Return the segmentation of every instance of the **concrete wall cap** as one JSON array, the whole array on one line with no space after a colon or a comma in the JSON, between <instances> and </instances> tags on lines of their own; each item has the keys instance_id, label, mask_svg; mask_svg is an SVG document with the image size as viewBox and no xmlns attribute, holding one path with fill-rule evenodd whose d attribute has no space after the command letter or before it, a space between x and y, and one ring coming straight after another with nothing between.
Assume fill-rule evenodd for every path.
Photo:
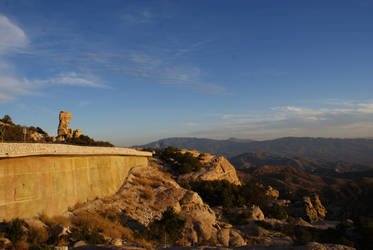
<instances>
[{"instance_id":1,"label":"concrete wall cap","mask_svg":"<svg viewBox=\"0 0 373 250\"><path fill-rule=\"evenodd\" d=\"M139 151L130 148L110 147L103 147L81 146L58 144L32 143L0 143L0 158L22 157L26 156L49 155L120 155L137 156L152 157L152 152Z\"/></svg>"}]
</instances>

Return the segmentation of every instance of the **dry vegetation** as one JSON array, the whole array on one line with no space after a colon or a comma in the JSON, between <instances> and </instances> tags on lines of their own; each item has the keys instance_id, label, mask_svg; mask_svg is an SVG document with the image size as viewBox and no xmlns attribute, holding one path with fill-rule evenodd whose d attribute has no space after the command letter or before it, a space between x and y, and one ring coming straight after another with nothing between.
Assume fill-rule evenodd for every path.
<instances>
[{"instance_id":1,"label":"dry vegetation","mask_svg":"<svg viewBox=\"0 0 373 250\"><path fill-rule=\"evenodd\" d=\"M77 227L86 229L89 231L95 231L103 234L112 238L120 238L132 241L134 240L133 233L128 227L123 226L117 222L112 221L109 219L103 217L96 214L93 214L86 212L77 215L73 217L71 222Z\"/></svg>"}]
</instances>

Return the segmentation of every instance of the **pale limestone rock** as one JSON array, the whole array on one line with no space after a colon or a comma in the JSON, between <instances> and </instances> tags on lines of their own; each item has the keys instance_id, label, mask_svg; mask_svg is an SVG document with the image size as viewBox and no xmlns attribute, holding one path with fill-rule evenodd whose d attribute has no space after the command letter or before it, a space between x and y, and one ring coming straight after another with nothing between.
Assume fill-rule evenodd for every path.
<instances>
[{"instance_id":1,"label":"pale limestone rock","mask_svg":"<svg viewBox=\"0 0 373 250\"><path fill-rule=\"evenodd\" d=\"M29 137L32 138L30 139L36 142L41 141L44 137L44 135L39 133L35 131L30 131L29 133Z\"/></svg>"},{"instance_id":2,"label":"pale limestone rock","mask_svg":"<svg viewBox=\"0 0 373 250\"><path fill-rule=\"evenodd\" d=\"M114 239L112 239L110 243L111 245L118 246L122 246L123 244L123 243L122 239L116 238Z\"/></svg>"},{"instance_id":3,"label":"pale limestone rock","mask_svg":"<svg viewBox=\"0 0 373 250\"><path fill-rule=\"evenodd\" d=\"M311 224L304 220L300 217L296 219L295 225L306 227L312 227L312 224Z\"/></svg>"},{"instance_id":4,"label":"pale limestone rock","mask_svg":"<svg viewBox=\"0 0 373 250\"><path fill-rule=\"evenodd\" d=\"M72 128L69 128L67 134L66 135L66 139L70 139L73 138L73 134L74 132Z\"/></svg>"},{"instance_id":5,"label":"pale limestone rock","mask_svg":"<svg viewBox=\"0 0 373 250\"><path fill-rule=\"evenodd\" d=\"M125 182L116 195L111 198L112 202L108 204L99 199L88 203L73 212L78 213L84 211L94 212L101 211L105 211L106 207L117 208L123 212L123 215L132 219L144 226L148 226L153 220L161 218L162 212L166 210L168 206L173 207L180 216L186 220L183 241L188 245L194 245L203 242L219 243L218 235L220 228L216 220L215 214L211 208L203 202L200 196L195 192L181 188L170 176L168 173L161 172L157 167L139 166L131 169ZM149 193L144 196L144 192Z\"/></svg>"},{"instance_id":6,"label":"pale limestone rock","mask_svg":"<svg viewBox=\"0 0 373 250\"><path fill-rule=\"evenodd\" d=\"M195 150L191 150L184 149L180 150L180 153L185 154L185 153L189 153L193 155L193 157L199 157L200 155L201 154L197 151Z\"/></svg>"},{"instance_id":7,"label":"pale limestone rock","mask_svg":"<svg viewBox=\"0 0 373 250\"><path fill-rule=\"evenodd\" d=\"M265 217L262 211L259 206L253 205L252 205L250 209L251 217L254 220L261 221L265 219Z\"/></svg>"},{"instance_id":8,"label":"pale limestone rock","mask_svg":"<svg viewBox=\"0 0 373 250\"><path fill-rule=\"evenodd\" d=\"M43 230L47 230L48 228L48 226L44 224L41 220L34 218L29 218L31 219L26 219L25 221L26 225L30 228L32 227L36 229Z\"/></svg>"},{"instance_id":9,"label":"pale limestone rock","mask_svg":"<svg viewBox=\"0 0 373 250\"><path fill-rule=\"evenodd\" d=\"M224 229L220 230L217 234L217 238L220 243L224 246L228 247L230 242L230 231L232 230L228 229Z\"/></svg>"},{"instance_id":10,"label":"pale limestone rock","mask_svg":"<svg viewBox=\"0 0 373 250\"><path fill-rule=\"evenodd\" d=\"M206 181L225 180L229 182L237 185L241 185L241 183L237 176L236 170L235 169L226 158L222 156L216 157L207 157L208 161L203 161L203 166L200 170L179 176L179 180L182 181L191 182Z\"/></svg>"},{"instance_id":11,"label":"pale limestone rock","mask_svg":"<svg viewBox=\"0 0 373 250\"><path fill-rule=\"evenodd\" d=\"M75 248L78 247L85 246L88 244L84 241L76 241L78 242L74 243L73 247Z\"/></svg>"},{"instance_id":12,"label":"pale limestone rock","mask_svg":"<svg viewBox=\"0 0 373 250\"><path fill-rule=\"evenodd\" d=\"M68 250L68 246L56 246L55 245L54 250Z\"/></svg>"},{"instance_id":13,"label":"pale limestone rock","mask_svg":"<svg viewBox=\"0 0 373 250\"><path fill-rule=\"evenodd\" d=\"M325 218L327 211L321 202L318 195L314 194L312 197L306 196L303 197L303 201L294 203L293 205L289 207L289 213L293 216L297 217L301 217L308 221L308 222L313 223L319 221L323 221Z\"/></svg>"},{"instance_id":14,"label":"pale limestone rock","mask_svg":"<svg viewBox=\"0 0 373 250\"><path fill-rule=\"evenodd\" d=\"M0 249L5 249L11 246L12 246L12 242L7 238L0 238Z\"/></svg>"},{"instance_id":15,"label":"pale limestone rock","mask_svg":"<svg viewBox=\"0 0 373 250\"><path fill-rule=\"evenodd\" d=\"M204 163L210 162L215 156L212 155L207 153L201 153L199 156L200 161Z\"/></svg>"},{"instance_id":16,"label":"pale limestone rock","mask_svg":"<svg viewBox=\"0 0 373 250\"><path fill-rule=\"evenodd\" d=\"M324 220L327 212L324 206L322 205L320 199L319 201L319 196L315 194L311 197L305 196L307 197L303 197L305 209L305 215L306 217L311 223Z\"/></svg>"},{"instance_id":17,"label":"pale limestone rock","mask_svg":"<svg viewBox=\"0 0 373 250\"><path fill-rule=\"evenodd\" d=\"M320 200L318 194L317 196L316 194L312 196L312 200L315 210L317 211L319 220L321 220L321 221L325 219L327 212L326 208L323 206Z\"/></svg>"},{"instance_id":18,"label":"pale limestone rock","mask_svg":"<svg viewBox=\"0 0 373 250\"><path fill-rule=\"evenodd\" d=\"M57 133L58 135L58 139L62 141L64 141L69 133L69 124L71 120L72 116L70 112L65 111L61 111L59 115L59 124Z\"/></svg>"},{"instance_id":19,"label":"pale limestone rock","mask_svg":"<svg viewBox=\"0 0 373 250\"><path fill-rule=\"evenodd\" d=\"M271 199L276 200L279 198L279 191L275 189L274 189L270 186L269 185L266 189L265 195Z\"/></svg>"},{"instance_id":20,"label":"pale limestone rock","mask_svg":"<svg viewBox=\"0 0 373 250\"><path fill-rule=\"evenodd\" d=\"M237 230L230 230L230 234L229 235L230 237L229 242L229 246L236 247L240 247L246 245L246 243L242 236L238 232Z\"/></svg>"},{"instance_id":21,"label":"pale limestone rock","mask_svg":"<svg viewBox=\"0 0 373 250\"><path fill-rule=\"evenodd\" d=\"M75 138L79 138L82 134L82 131L80 129L76 129L73 133L73 137Z\"/></svg>"}]
</instances>

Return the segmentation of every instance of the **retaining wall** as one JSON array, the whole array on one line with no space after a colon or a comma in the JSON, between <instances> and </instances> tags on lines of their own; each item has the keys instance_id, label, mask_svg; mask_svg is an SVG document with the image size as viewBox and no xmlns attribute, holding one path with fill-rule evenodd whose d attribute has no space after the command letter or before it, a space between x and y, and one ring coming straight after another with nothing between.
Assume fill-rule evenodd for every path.
<instances>
[{"instance_id":1,"label":"retaining wall","mask_svg":"<svg viewBox=\"0 0 373 250\"><path fill-rule=\"evenodd\" d=\"M82 147L63 145L50 145L67 149L73 147L72 151L58 150L47 154L45 150L18 151L5 151L3 143L0 147L0 219L8 220L15 217L24 218L35 216L42 213L52 216L61 214L78 202L82 202L115 194L119 189L127 176L128 172L132 167L140 165L147 165L151 153L141 152L130 149L126 149L120 153L121 149L117 149L110 153L108 149L95 147L94 151L89 151L89 147ZM36 148L45 147L52 151L57 148L50 148L45 144L30 146L30 144L25 146ZM18 149L25 147L24 143ZM13 150L18 145L12 145Z\"/></svg>"}]
</instances>

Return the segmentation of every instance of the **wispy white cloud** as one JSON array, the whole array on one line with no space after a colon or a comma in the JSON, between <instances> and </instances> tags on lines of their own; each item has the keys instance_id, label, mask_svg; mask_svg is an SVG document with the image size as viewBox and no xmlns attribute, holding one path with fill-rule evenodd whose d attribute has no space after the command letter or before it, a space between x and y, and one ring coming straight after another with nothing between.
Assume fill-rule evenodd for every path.
<instances>
[{"instance_id":1,"label":"wispy white cloud","mask_svg":"<svg viewBox=\"0 0 373 250\"><path fill-rule=\"evenodd\" d=\"M13 66L5 59L4 55L12 54L25 51L29 43L26 33L17 25L9 20L7 17L0 15L0 102L9 102L20 96L35 95L39 95L42 89L48 87L59 85L100 88L108 87L100 83L92 76L76 73L77 72L62 73L48 79L30 79L17 77L16 75L12 74L12 70Z\"/></svg>"},{"instance_id":2,"label":"wispy white cloud","mask_svg":"<svg viewBox=\"0 0 373 250\"><path fill-rule=\"evenodd\" d=\"M205 130L202 125L190 131L190 135L220 138L235 137L258 139L267 139L286 136L311 136L342 137L357 137L372 136L373 132L373 101L358 102L354 101L345 101L343 102L333 103L333 105L325 105L321 107L287 106L274 107L263 110L259 113L254 111L245 113L239 113L221 114L210 124L205 125Z\"/></svg>"},{"instance_id":3,"label":"wispy white cloud","mask_svg":"<svg viewBox=\"0 0 373 250\"><path fill-rule=\"evenodd\" d=\"M28 42L26 35L22 29L8 19L6 16L0 15L0 54L3 54L15 51L22 49L26 47Z\"/></svg>"},{"instance_id":4,"label":"wispy white cloud","mask_svg":"<svg viewBox=\"0 0 373 250\"><path fill-rule=\"evenodd\" d=\"M138 9L136 10L132 10L128 11L121 16L122 20L123 20L127 23L132 24L140 24L147 23L151 22L154 18L155 17L153 13L149 12L151 11L147 9Z\"/></svg>"},{"instance_id":5,"label":"wispy white cloud","mask_svg":"<svg viewBox=\"0 0 373 250\"><path fill-rule=\"evenodd\" d=\"M158 84L187 87L197 92L213 94L227 94L226 89L221 85L214 83L204 81L202 75L202 71L199 67L191 65L185 65L181 63L174 63L174 60L168 56L158 57L142 52L131 51L129 61L133 64L127 69L127 73L138 79L146 79Z\"/></svg>"},{"instance_id":6,"label":"wispy white cloud","mask_svg":"<svg viewBox=\"0 0 373 250\"><path fill-rule=\"evenodd\" d=\"M44 80L34 80L33 82L36 86L41 87L45 87L47 86L58 85L76 86L83 87L103 88L107 88L108 86L99 83L91 77L81 74L79 74L75 72L71 72L67 73L63 73L56 76L52 78Z\"/></svg>"}]
</instances>

